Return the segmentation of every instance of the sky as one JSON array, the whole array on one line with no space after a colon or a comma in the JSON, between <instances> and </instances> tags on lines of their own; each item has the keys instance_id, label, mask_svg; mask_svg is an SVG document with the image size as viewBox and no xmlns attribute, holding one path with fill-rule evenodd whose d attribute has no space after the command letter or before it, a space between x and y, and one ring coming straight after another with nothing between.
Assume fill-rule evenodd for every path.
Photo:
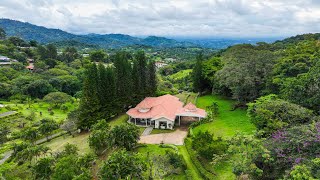
<instances>
[{"instance_id":1,"label":"sky","mask_svg":"<svg viewBox=\"0 0 320 180\"><path fill-rule=\"evenodd\" d=\"M285 37L298 34L320 32L320 0L156 0L44 0L0 0L0 17L13 19L51 28L55 28L76 34L81 34L96 33L100 34L119 33L140 36L154 35L172 37L255 37Z\"/></svg>"}]
</instances>

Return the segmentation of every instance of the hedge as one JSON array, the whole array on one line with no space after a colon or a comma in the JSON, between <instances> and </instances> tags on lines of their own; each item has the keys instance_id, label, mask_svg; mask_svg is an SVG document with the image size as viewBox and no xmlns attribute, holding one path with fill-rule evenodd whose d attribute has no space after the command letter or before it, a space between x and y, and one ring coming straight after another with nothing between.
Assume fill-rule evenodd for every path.
<instances>
[{"instance_id":1,"label":"hedge","mask_svg":"<svg viewBox=\"0 0 320 180\"><path fill-rule=\"evenodd\" d=\"M174 145L168 144L160 144L159 147L164 148L170 148L177 152L178 153L179 152L178 148Z\"/></svg>"},{"instance_id":2,"label":"hedge","mask_svg":"<svg viewBox=\"0 0 320 180\"><path fill-rule=\"evenodd\" d=\"M214 177L215 175L208 171L203 167L201 163L196 156L196 153L195 155L193 148L192 150L191 140L190 138L186 138L185 141L185 145L188 152L193 163L196 167L200 173L203 178L208 180L215 179Z\"/></svg>"}]
</instances>

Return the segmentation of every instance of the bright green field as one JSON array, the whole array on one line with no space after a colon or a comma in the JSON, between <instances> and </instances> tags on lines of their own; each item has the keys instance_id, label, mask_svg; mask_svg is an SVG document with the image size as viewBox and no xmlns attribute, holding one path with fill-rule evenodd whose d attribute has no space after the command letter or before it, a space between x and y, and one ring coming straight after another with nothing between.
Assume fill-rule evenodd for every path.
<instances>
[{"instance_id":1,"label":"bright green field","mask_svg":"<svg viewBox=\"0 0 320 180\"><path fill-rule=\"evenodd\" d=\"M240 132L248 134L253 134L255 129L254 125L250 123L249 119L246 115L246 109L238 109L231 111L234 101L220 96L212 95L205 95L207 96L198 97L197 102L197 107L205 109L207 105L208 106L212 104L212 102L216 102L219 106L219 114L217 118L213 122L201 125L192 130L194 133L198 133L200 131L205 131L207 130L214 134L217 137L229 138L233 136L236 132ZM222 180L229 179L235 179L235 175L232 173L232 169L231 165L227 162L222 162L214 167L208 162L204 164L207 168L211 168L217 174L216 179Z\"/></svg>"},{"instance_id":2,"label":"bright green field","mask_svg":"<svg viewBox=\"0 0 320 180\"><path fill-rule=\"evenodd\" d=\"M48 109L50 106L49 104L44 102L34 103L29 106L30 105L24 104L14 104L10 102L7 102L1 101L0 104L5 104L13 108L17 108L19 113L20 111L24 116L28 116L33 110L35 113L36 118L35 116L36 121L44 118L48 118L58 121L56 122L60 122L62 121L67 117L67 113L70 111L74 110L74 109L77 105L77 103L66 103L67 107L68 105L68 110L65 112L61 110L58 108L54 108L51 110L55 113L52 115L50 115ZM4 108L1 108L0 113L8 111ZM40 112L42 112L42 116L40 116Z\"/></svg>"},{"instance_id":3,"label":"bright green field","mask_svg":"<svg viewBox=\"0 0 320 180\"><path fill-rule=\"evenodd\" d=\"M219 114L217 118L213 122L206 124L201 125L195 128L193 132L196 133L200 131L205 131L207 130L213 133L217 137L222 136L220 137L228 138L232 137L237 131L243 133L252 134L255 129L254 125L250 123L249 119L246 115L246 110L237 108L239 109L232 111L231 110L234 101L220 96L210 95L205 95L207 96L198 97L197 102L197 107L205 109L208 106L212 104L212 102L216 102L219 106Z\"/></svg>"},{"instance_id":4,"label":"bright green field","mask_svg":"<svg viewBox=\"0 0 320 180\"><path fill-rule=\"evenodd\" d=\"M169 79L177 80L182 79L188 76L192 71L192 69L187 69L185 70L181 70L178 72L167 77L171 78Z\"/></svg>"}]
</instances>

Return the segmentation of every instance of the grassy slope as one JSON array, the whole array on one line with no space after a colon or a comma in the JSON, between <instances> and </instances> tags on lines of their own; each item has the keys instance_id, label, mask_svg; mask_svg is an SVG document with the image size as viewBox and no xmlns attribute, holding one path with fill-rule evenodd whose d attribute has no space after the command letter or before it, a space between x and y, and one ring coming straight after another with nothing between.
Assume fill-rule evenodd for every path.
<instances>
[{"instance_id":1,"label":"grassy slope","mask_svg":"<svg viewBox=\"0 0 320 180\"><path fill-rule=\"evenodd\" d=\"M190 102L194 104L195 104L195 99L197 95L196 93L190 92L184 92L174 95L179 98L181 102L186 103L184 104L188 104ZM190 96L187 95L190 94Z\"/></svg>"},{"instance_id":2,"label":"grassy slope","mask_svg":"<svg viewBox=\"0 0 320 180\"><path fill-rule=\"evenodd\" d=\"M237 109L233 111L230 110L234 102L232 100L224 98L220 96L207 95L197 98L197 106L201 108L205 108L205 107L210 105L214 101L218 103L219 107L219 114L217 118L213 122L206 124L201 125L197 127L193 130L194 134L200 131L205 131L207 130L213 133L216 137L220 136L224 138L229 138L233 136L237 131L248 134L252 134L255 128L249 121L248 117L246 115L246 111L242 109ZM220 180L229 179L235 179L234 173L233 175L231 165L227 162L222 162L214 167L208 162L204 165L208 168L212 168L217 175L216 179L222 179Z\"/></svg>"},{"instance_id":3,"label":"grassy slope","mask_svg":"<svg viewBox=\"0 0 320 180\"><path fill-rule=\"evenodd\" d=\"M192 71L192 69L185 69L187 70L182 70L176 73L169 76L167 76L171 79L176 80L182 79L189 75Z\"/></svg>"},{"instance_id":4,"label":"grassy slope","mask_svg":"<svg viewBox=\"0 0 320 180\"><path fill-rule=\"evenodd\" d=\"M187 165L187 168L190 172L192 176L192 179L202 179L200 174L197 169L192 162L192 161L188 152L185 146L178 146L179 150L183 157Z\"/></svg>"},{"instance_id":5,"label":"grassy slope","mask_svg":"<svg viewBox=\"0 0 320 180\"><path fill-rule=\"evenodd\" d=\"M217 118L212 122L207 124L204 124L199 126L194 129L194 133L196 133L200 131L205 131L207 130L213 133L216 137L220 136L225 138L229 138L233 136L237 131L249 134L251 134L255 129L254 125L250 123L248 118L246 115L246 111L242 109L237 109L233 111L231 111L232 106L234 102L234 101L218 96L207 95L205 96L199 97L197 101L197 107L199 107L205 109L205 107L211 105L212 102L217 102L219 106L219 114Z\"/></svg>"},{"instance_id":6,"label":"grassy slope","mask_svg":"<svg viewBox=\"0 0 320 180\"><path fill-rule=\"evenodd\" d=\"M92 151L89 146L88 141L89 133L82 133L78 135L77 135L74 137L68 135L62 136L53 140L49 142L44 144L52 150L52 152L58 152L63 150L65 145L69 143L69 144L73 144L77 146L79 148L79 152L80 154L84 154Z\"/></svg>"}]
</instances>

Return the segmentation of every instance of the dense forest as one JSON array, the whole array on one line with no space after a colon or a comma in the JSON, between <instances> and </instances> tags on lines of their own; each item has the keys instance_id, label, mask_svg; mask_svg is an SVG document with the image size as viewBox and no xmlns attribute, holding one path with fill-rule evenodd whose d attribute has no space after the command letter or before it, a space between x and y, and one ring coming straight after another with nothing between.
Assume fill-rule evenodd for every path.
<instances>
[{"instance_id":1,"label":"dense forest","mask_svg":"<svg viewBox=\"0 0 320 180\"><path fill-rule=\"evenodd\" d=\"M233 108L247 108L247 114L252 124L254 124L257 130L254 136L240 135L226 141L230 144L227 153L217 153L213 158L214 163L224 158L231 158L234 173L239 177L253 179L319 179L319 163L318 154L320 149L319 136L319 75L319 34L307 34L290 38L270 44L265 43L236 45L228 48L218 56L205 60L199 57L189 78L193 79L193 90L200 92L210 91L214 94L221 94L231 97L237 101Z\"/></svg>"},{"instance_id":2,"label":"dense forest","mask_svg":"<svg viewBox=\"0 0 320 180\"><path fill-rule=\"evenodd\" d=\"M33 40L29 41L13 36L7 36L5 31L0 28L0 54L15 60L8 65L0 67L0 101L8 104L4 113L19 112L3 119L0 123L0 157L5 157L6 152L12 151L11 157L0 168L0 176L9 179L153 179L177 178L181 174L192 180L188 159L182 157L184 150L189 151L190 157L202 179L215 179L218 175L219 163L225 162L235 178L244 179L319 179L320 127L319 121L320 53L319 34L305 34L270 43L243 44L235 45L219 51L199 48L188 48L176 47L168 49L163 48L150 50L149 46L127 46L122 49L100 49L95 46L89 46L90 50L78 48L87 44L82 43L77 48L65 43L41 44ZM123 113L129 108L134 106L146 97L191 92L199 93L199 98L216 95L226 98L232 103L232 107L220 107L217 102L211 102L206 108L209 117L190 125L188 135L184 146L179 147L163 144L151 147L167 156L160 158L159 154L138 153L140 129L133 125L126 123L126 117L122 118ZM232 136L221 137L208 130L211 123L221 118L223 108L228 109L228 114L246 111L251 126L248 131L254 130L253 133L232 132ZM61 151L53 153L45 144L52 136L63 131L73 137L80 133L87 135L88 151L71 144L67 144ZM174 55L180 60L169 61L167 66L157 69L154 62ZM207 131L196 130L203 126ZM38 143L43 137L47 141ZM32 70L25 67L33 65ZM170 149L165 151L158 147ZM240 120L240 114L235 121ZM37 108L42 110L32 111Z\"/></svg>"}]
</instances>

